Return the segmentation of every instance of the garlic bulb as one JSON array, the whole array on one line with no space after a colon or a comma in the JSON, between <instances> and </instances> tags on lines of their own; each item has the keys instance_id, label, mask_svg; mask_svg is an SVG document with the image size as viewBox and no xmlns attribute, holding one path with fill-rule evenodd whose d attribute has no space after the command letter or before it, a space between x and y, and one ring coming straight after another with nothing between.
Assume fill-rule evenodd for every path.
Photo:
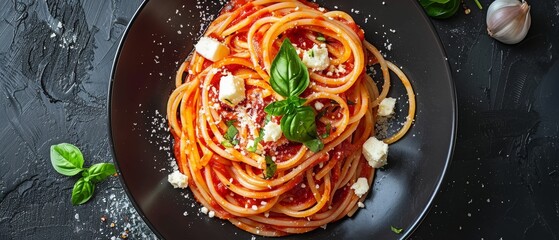
<instances>
[{"instance_id":1,"label":"garlic bulb","mask_svg":"<svg viewBox=\"0 0 559 240\"><path fill-rule=\"evenodd\" d=\"M512 0L496 0L488 7L486 21L488 34L492 37L506 44L514 44L519 42L524 39L531 24L530 7L526 1Z\"/></svg>"}]
</instances>

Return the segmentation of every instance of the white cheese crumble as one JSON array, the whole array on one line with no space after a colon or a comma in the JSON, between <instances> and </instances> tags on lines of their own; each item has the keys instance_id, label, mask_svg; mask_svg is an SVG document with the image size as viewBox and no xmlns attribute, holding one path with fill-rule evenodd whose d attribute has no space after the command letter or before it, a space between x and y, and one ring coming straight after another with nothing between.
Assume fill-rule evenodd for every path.
<instances>
[{"instance_id":1,"label":"white cheese crumble","mask_svg":"<svg viewBox=\"0 0 559 240\"><path fill-rule=\"evenodd\" d=\"M277 124L273 122L268 122L264 127L264 132L263 141L268 142L272 141L276 141L281 138L282 134L280 125Z\"/></svg>"},{"instance_id":2,"label":"white cheese crumble","mask_svg":"<svg viewBox=\"0 0 559 240\"><path fill-rule=\"evenodd\" d=\"M394 112L394 111L396 100L397 99L389 97L384 99L383 99L379 105L378 111L378 115L381 116L389 116L395 113Z\"/></svg>"},{"instance_id":3,"label":"white cheese crumble","mask_svg":"<svg viewBox=\"0 0 559 240\"><path fill-rule=\"evenodd\" d=\"M245 95L245 88L244 79L239 77L229 74L224 76L220 78L219 100L230 106L234 107L235 106L246 98Z\"/></svg>"},{"instance_id":4,"label":"white cheese crumble","mask_svg":"<svg viewBox=\"0 0 559 240\"><path fill-rule=\"evenodd\" d=\"M207 214L209 210L207 210L209 209L205 207L201 207L200 210L200 212L204 213L202 214Z\"/></svg>"},{"instance_id":5,"label":"white cheese crumble","mask_svg":"<svg viewBox=\"0 0 559 240\"><path fill-rule=\"evenodd\" d=\"M202 56L207 59L215 62L220 60L224 58L230 54L230 51L228 47L217 40L213 38L207 37L202 37L195 46L196 52Z\"/></svg>"},{"instance_id":6,"label":"white cheese crumble","mask_svg":"<svg viewBox=\"0 0 559 240\"><path fill-rule=\"evenodd\" d=\"M316 101L318 102L315 102L314 106L316 110L321 111L324 106L324 104L320 102Z\"/></svg>"},{"instance_id":7,"label":"white cheese crumble","mask_svg":"<svg viewBox=\"0 0 559 240\"><path fill-rule=\"evenodd\" d=\"M354 189L354 193L360 198L365 194L366 194L369 189L368 182L366 178L362 177L361 178L357 178L359 179L351 186L351 189Z\"/></svg>"},{"instance_id":8,"label":"white cheese crumble","mask_svg":"<svg viewBox=\"0 0 559 240\"><path fill-rule=\"evenodd\" d=\"M375 137L370 137L363 145L362 152L364 156L367 160L369 165L374 168L379 168L387 164L388 144L384 143L384 142L379 140Z\"/></svg>"},{"instance_id":9,"label":"white cheese crumble","mask_svg":"<svg viewBox=\"0 0 559 240\"><path fill-rule=\"evenodd\" d=\"M213 211L209 211L208 214L209 217L212 218L215 216L215 212Z\"/></svg>"},{"instance_id":10,"label":"white cheese crumble","mask_svg":"<svg viewBox=\"0 0 559 240\"><path fill-rule=\"evenodd\" d=\"M321 71L328 68L330 64L330 60L328 56L328 49L324 46L319 47L318 45L314 45L311 49L307 50L303 53L303 58L302 60L305 65L315 71Z\"/></svg>"},{"instance_id":11,"label":"white cheese crumble","mask_svg":"<svg viewBox=\"0 0 559 240\"><path fill-rule=\"evenodd\" d=\"M357 204L359 208L364 208L365 206L362 202L358 202Z\"/></svg>"},{"instance_id":12,"label":"white cheese crumble","mask_svg":"<svg viewBox=\"0 0 559 240\"><path fill-rule=\"evenodd\" d=\"M175 170L175 171L168 175L168 182L171 183L174 188L179 188L183 189L188 187L188 177L177 170Z\"/></svg>"}]
</instances>

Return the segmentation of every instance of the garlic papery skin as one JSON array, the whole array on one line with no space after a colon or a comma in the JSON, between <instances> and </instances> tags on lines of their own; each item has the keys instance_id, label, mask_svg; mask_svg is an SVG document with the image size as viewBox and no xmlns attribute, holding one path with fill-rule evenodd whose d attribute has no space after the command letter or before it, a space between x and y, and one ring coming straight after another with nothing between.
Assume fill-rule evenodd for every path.
<instances>
[{"instance_id":1,"label":"garlic papery skin","mask_svg":"<svg viewBox=\"0 0 559 240\"><path fill-rule=\"evenodd\" d=\"M492 37L506 44L516 44L525 38L529 29L531 24L530 7L526 1L510 0L496 0L488 7L486 21L488 34Z\"/></svg>"}]
</instances>

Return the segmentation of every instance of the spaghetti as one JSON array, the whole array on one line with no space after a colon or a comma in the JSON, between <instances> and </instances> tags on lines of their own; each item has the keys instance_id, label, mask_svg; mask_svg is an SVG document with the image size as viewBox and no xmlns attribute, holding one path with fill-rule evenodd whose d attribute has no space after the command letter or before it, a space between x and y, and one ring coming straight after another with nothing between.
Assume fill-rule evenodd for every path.
<instances>
[{"instance_id":1,"label":"spaghetti","mask_svg":"<svg viewBox=\"0 0 559 240\"><path fill-rule=\"evenodd\" d=\"M167 109L169 125L175 141L175 154L180 172L187 176L189 186L197 201L221 219L227 219L236 226L251 233L266 236L280 236L307 232L355 213L367 195L358 196L352 187L361 178L365 178L370 186L375 172L362 154L362 146L375 132L378 105L387 97L391 85L390 71L394 72L406 88L409 100L408 116L402 128L394 135L385 139L384 143L392 143L403 137L411 126L415 113L415 98L410 82L397 66L385 60L373 45L364 40L364 32L347 13L339 11L327 11L313 3L302 1L276 0L234 0L225 6L221 13L209 26L205 35L226 47L226 56L211 60L195 51L177 70L176 87L169 99ZM301 93L302 105L312 107L315 114L316 135L324 145L313 153L305 144L288 140L285 136L270 140L267 124L280 124L282 116L269 116L265 111L267 105L285 99L270 86L270 71L281 44L286 38L290 40L301 59L315 49L326 49L329 62L318 67L309 67L310 86ZM227 76L242 80L243 92L237 103L223 100L219 95L227 86L220 86L220 81ZM382 74L382 86L380 91L366 71L366 67L379 64Z\"/></svg>"}]
</instances>

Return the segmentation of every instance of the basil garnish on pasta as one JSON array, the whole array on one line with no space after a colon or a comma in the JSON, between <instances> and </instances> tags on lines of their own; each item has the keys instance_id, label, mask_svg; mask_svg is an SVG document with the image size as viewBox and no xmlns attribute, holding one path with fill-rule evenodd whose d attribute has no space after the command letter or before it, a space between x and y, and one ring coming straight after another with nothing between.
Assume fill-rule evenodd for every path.
<instances>
[{"instance_id":1,"label":"basil garnish on pasta","mask_svg":"<svg viewBox=\"0 0 559 240\"><path fill-rule=\"evenodd\" d=\"M309 84L309 74L307 68L299 57L295 49L288 38L285 38L278 53L271 64L271 71L270 82L272 89L287 99L273 102L265 108L265 112L274 116L281 116L280 125L283 133L286 138L291 141L302 143L312 151L317 152L323 149L324 145L318 137L315 120L316 114L312 108L308 106L303 106L305 99L299 97L300 94L305 91Z\"/></svg>"}]
</instances>

